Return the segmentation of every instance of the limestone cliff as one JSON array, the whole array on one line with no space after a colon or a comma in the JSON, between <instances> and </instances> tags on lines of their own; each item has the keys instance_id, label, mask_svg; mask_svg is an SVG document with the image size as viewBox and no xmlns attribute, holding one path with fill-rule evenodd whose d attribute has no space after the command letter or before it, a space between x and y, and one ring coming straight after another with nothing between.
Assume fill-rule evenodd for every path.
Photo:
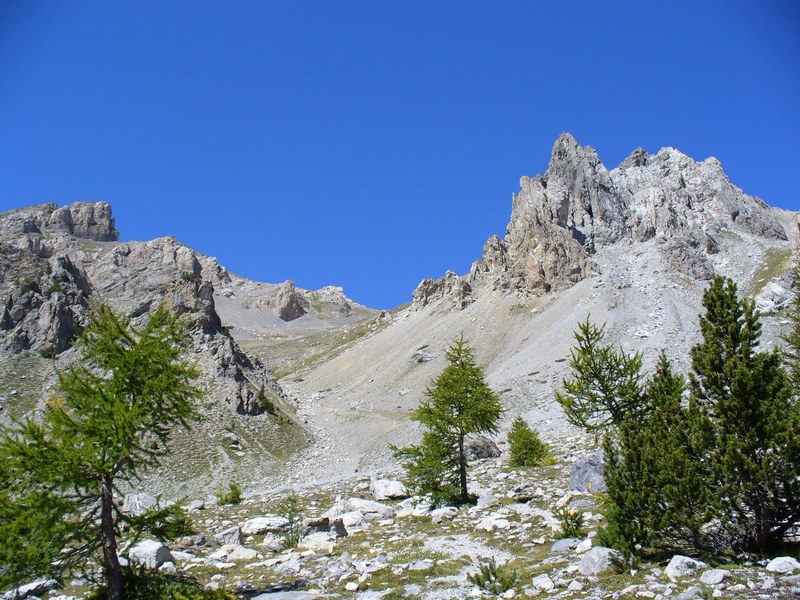
<instances>
[{"instance_id":1,"label":"limestone cliff","mask_svg":"<svg viewBox=\"0 0 800 600\"><path fill-rule=\"evenodd\" d=\"M468 286L470 296L488 289L508 293L540 295L567 288L595 272L592 258L605 246L651 241L658 245L661 264L652 266L701 280L710 279L714 273L711 257L719 251L718 237L726 231L768 240L782 241L797 237L797 219L781 219L776 210L732 184L714 157L698 162L672 148L664 148L654 155L638 149L612 170L606 169L593 148L581 145L570 135L564 132L555 142L546 174L521 178L519 193L513 196L511 215L504 239L493 235L484 246L482 258L474 263L469 274L460 278L449 272L443 279L423 281L413 295L415 308L430 304L432 299L442 299L447 307L463 307L464 285Z\"/></svg>"}]
</instances>

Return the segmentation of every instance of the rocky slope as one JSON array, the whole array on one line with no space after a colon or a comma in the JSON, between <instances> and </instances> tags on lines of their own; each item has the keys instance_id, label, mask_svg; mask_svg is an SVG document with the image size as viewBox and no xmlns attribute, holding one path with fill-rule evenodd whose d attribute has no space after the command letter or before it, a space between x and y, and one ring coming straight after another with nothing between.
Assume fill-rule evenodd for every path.
<instances>
[{"instance_id":1,"label":"rocky slope","mask_svg":"<svg viewBox=\"0 0 800 600\"><path fill-rule=\"evenodd\" d=\"M307 579L305 596L450 598L481 594L466 578L492 555L520 572L514 594L560 597L792 597L800 587L797 575L760 563L696 566L681 575L665 565L648 565L623 573L584 564L584 557L602 558L595 533L603 521L597 497L568 481L568 471L595 443L567 423L552 394L565 376L576 323L588 317L605 325L608 339L626 349L642 351L648 368L662 347L679 370L688 368L688 349L698 340L697 319L703 290L714 273L731 276L744 294L755 299L764 314L764 349L778 344L800 232L797 213L772 208L733 185L713 157L699 163L669 147L652 155L637 149L617 167L608 171L595 152L565 133L556 141L546 174L522 179L504 238L491 237L469 273L421 281L410 305L382 314L347 299L339 287L306 292L290 282L266 285L241 278L171 238L120 244L107 205L39 206L0 215L0 343L9 359L0 363L1 375L14 383L0 390L5 406L33 407L19 397L53 384L26 363L48 364L26 350L70 360L69 338L85 320L87 300L100 296L136 316L164 298L195 322L195 354L206 375L206 384L226 416L208 419L199 436L180 436L175 454L142 488L187 497L201 535L179 542L170 568L193 574L210 587L272 591ZM481 498L477 507L430 514L421 499L368 504L372 481L400 474L388 446L414 442L420 434L409 417L431 380L445 367L444 350L463 331L506 409L498 442L515 416L522 415L554 449L554 465L526 471L509 470L506 455L472 463L473 489ZM281 549L279 502L289 494L299 497L308 529L300 551ZM563 506L590 511L587 536L562 542L552 512ZM215 507L212 492L226 479L242 483L249 497L241 507ZM261 386L270 390L286 417L252 416ZM203 481L203 490L186 486L158 487L178 474Z\"/></svg>"},{"instance_id":2,"label":"rocky slope","mask_svg":"<svg viewBox=\"0 0 800 600\"><path fill-rule=\"evenodd\" d=\"M231 274L214 259L199 254L170 236L145 242L120 242L108 203L77 203L64 207L48 204L14 210L0 214L0 368L7 374L0 389L0 401L7 415L19 415L37 405L54 383L54 364L63 368L75 358L71 346L77 333L86 324L89 303L100 298L138 321L162 301L189 320L192 332L192 358L202 369L208 417L193 435L182 434L180 449L167 461L181 473L181 489L208 483L194 480L211 475L212 480L245 479L267 456L281 457L308 443L308 434L296 417L294 401L286 395L267 365L256 356L247 354L229 331L245 338L283 326L312 323L318 328L337 327L340 321L356 324L376 313L346 298L340 288L326 288L315 293L296 289L291 281L280 285L259 284ZM239 443L233 448L221 439L224 433L239 435ZM174 489L171 481L159 480L159 489ZM24 383L42 380L40 389Z\"/></svg>"},{"instance_id":3,"label":"rocky slope","mask_svg":"<svg viewBox=\"0 0 800 600\"><path fill-rule=\"evenodd\" d=\"M765 315L765 347L776 343L781 324L780 310L791 296L788 274L798 242L798 214L773 208L732 185L715 158L698 162L669 147L653 155L637 149L616 168L608 171L592 148L580 146L571 135L562 134L554 146L546 175L522 178L520 192L513 197L510 221L504 239L489 238L482 256L463 277L450 272L440 279L424 279L413 294L413 304L392 314L390 323L330 360L307 368L281 382L299 402L299 412L317 431L320 442L312 459L298 463L291 476L300 482L393 465L387 444L410 442L419 434L407 417L423 396L426 385L444 367L444 350L461 331L471 341L493 387L502 393L508 423L520 413L553 442L573 433L552 396L565 374L576 323L588 317L606 325L608 340L643 352L649 366L663 347L678 367L687 368L688 350L698 337L697 324L702 292L714 272L733 277L743 293L755 298Z\"/></svg>"}]
</instances>

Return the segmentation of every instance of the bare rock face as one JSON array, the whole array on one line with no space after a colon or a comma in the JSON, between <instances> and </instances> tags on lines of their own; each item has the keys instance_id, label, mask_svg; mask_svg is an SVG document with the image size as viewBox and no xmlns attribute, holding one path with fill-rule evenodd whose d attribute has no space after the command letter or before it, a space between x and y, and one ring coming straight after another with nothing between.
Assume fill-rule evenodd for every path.
<instances>
[{"instance_id":1,"label":"bare rock face","mask_svg":"<svg viewBox=\"0 0 800 600\"><path fill-rule=\"evenodd\" d=\"M444 277L435 280L429 278L422 280L412 295L414 308L418 309L432 303L443 302L447 308L454 308L461 309L472 303L472 289L468 282L449 270Z\"/></svg>"},{"instance_id":2,"label":"bare rock face","mask_svg":"<svg viewBox=\"0 0 800 600\"><path fill-rule=\"evenodd\" d=\"M673 148L664 148L653 156L638 148L611 172L603 165L594 149L580 145L571 135L564 133L555 141L546 175L520 179L520 192L513 196L511 217L503 240L493 235L485 244L482 256L463 279L449 272L442 280L424 280L413 294L416 307L440 301L456 309L466 306L453 300L453 293L462 281L470 286L470 294L480 294L485 290L513 293L539 295L568 288L593 273L592 256L609 245L655 240L660 251L662 268L700 280L708 280L715 274L710 257L719 251L718 235L724 231L733 231L770 240L787 240L787 234L775 211L760 200L747 195L729 181L717 159L711 158L697 162Z\"/></svg>"},{"instance_id":3,"label":"bare rock face","mask_svg":"<svg viewBox=\"0 0 800 600\"><path fill-rule=\"evenodd\" d=\"M70 348L78 332L87 323L87 308L91 298L103 299L135 319L145 319L148 312L164 302L190 322L194 352L198 355L210 388L238 414L255 415L274 410L275 402L288 400L274 377L260 362L249 359L223 327L214 301L214 285L229 283L231 275L212 258L202 256L170 236L146 242L119 243L110 205L102 203L79 203L59 208L54 203L14 210L0 215L0 348L10 352L37 351L46 356L55 356ZM290 281L282 287L279 312L288 318L295 318L303 312Z\"/></svg>"},{"instance_id":4,"label":"bare rock face","mask_svg":"<svg viewBox=\"0 0 800 600\"><path fill-rule=\"evenodd\" d=\"M71 205L55 209L49 216L47 224L49 228L60 230L75 237L101 241L117 241L119 237L111 211L110 204L103 202L94 203L84 202L78 202Z\"/></svg>"},{"instance_id":5,"label":"bare rock face","mask_svg":"<svg viewBox=\"0 0 800 600\"><path fill-rule=\"evenodd\" d=\"M304 297L297 291L294 284L291 280L288 280L279 287L275 295L270 299L270 303L276 315L283 321L292 321L304 315L308 310L308 304Z\"/></svg>"}]
</instances>

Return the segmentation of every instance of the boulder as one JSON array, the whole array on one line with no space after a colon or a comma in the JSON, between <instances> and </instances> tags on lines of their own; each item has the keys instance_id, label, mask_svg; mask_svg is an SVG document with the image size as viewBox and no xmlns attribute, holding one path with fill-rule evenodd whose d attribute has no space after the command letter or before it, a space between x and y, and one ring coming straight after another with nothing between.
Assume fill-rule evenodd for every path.
<instances>
[{"instance_id":1,"label":"boulder","mask_svg":"<svg viewBox=\"0 0 800 600\"><path fill-rule=\"evenodd\" d=\"M241 527L242 534L247 535L258 535L270 532L277 532L282 530L288 524L288 520L284 517L272 515L261 516L248 519Z\"/></svg>"},{"instance_id":2,"label":"boulder","mask_svg":"<svg viewBox=\"0 0 800 600\"><path fill-rule=\"evenodd\" d=\"M713 569L709 569L703 572L700 577L701 582L708 585L718 585L727 581L731 578L732 575L730 571L722 569L715 568Z\"/></svg>"},{"instance_id":3,"label":"boulder","mask_svg":"<svg viewBox=\"0 0 800 600\"><path fill-rule=\"evenodd\" d=\"M778 557L771 560L766 566L766 570L770 572L790 575L797 571L800 571L800 562L793 558L788 556Z\"/></svg>"},{"instance_id":4,"label":"boulder","mask_svg":"<svg viewBox=\"0 0 800 600\"><path fill-rule=\"evenodd\" d=\"M320 533L312 533L302 538L298 543L297 548L300 550L310 550L319 554L332 554L334 547L334 539L331 534L319 532Z\"/></svg>"},{"instance_id":5,"label":"boulder","mask_svg":"<svg viewBox=\"0 0 800 600\"><path fill-rule=\"evenodd\" d=\"M128 551L128 559L131 565L141 567L152 569L156 569L166 562L174 562L174 559L168 547L159 541L153 540L142 540Z\"/></svg>"},{"instance_id":6,"label":"boulder","mask_svg":"<svg viewBox=\"0 0 800 600\"><path fill-rule=\"evenodd\" d=\"M673 580L683 577L691 576L704 569L708 568L708 565L704 562L681 555L674 555L670 561L665 570L666 575Z\"/></svg>"},{"instance_id":7,"label":"boulder","mask_svg":"<svg viewBox=\"0 0 800 600\"><path fill-rule=\"evenodd\" d=\"M436 509L430 512L430 515L433 523L442 523L446 521L452 521L458 513L458 509L455 507L444 507L442 508Z\"/></svg>"},{"instance_id":8,"label":"boulder","mask_svg":"<svg viewBox=\"0 0 800 600\"><path fill-rule=\"evenodd\" d=\"M599 574L607 570L613 566L613 559L621 559L622 555L617 551L603 546L599 546L593 548L584 554L578 566L579 572L586 576Z\"/></svg>"},{"instance_id":9,"label":"boulder","mask_svg":"<svg viewBox=\"0 0 800 600\"><path fill-rule=\"evenodd\" d=\"M370 490L375 500L405 499L409 496L406 486L400 481L384 479L372 479L370 483Z\"/></svg>"},{"instance_id":10,"label":"boulder","mask_svg":"<svg viewBox=\"0 0 800 600\"><path fill-rule=\"evenodd\" d=\"M40 579L11 590L5 593L2 597L3 600L19 600L27 598L38 597L44 596L45 594L58 588L59 586L58 581L51 579Z\"/></svg>"},{"instance_id":11,"label":"boulder","mask_svg":"<svg viewBox=\"0 0 800 600\"><path fill-rule=\"evenodd\" d=\"M499 448L495 442L483 436L478 436L466 440L464 447L465 453L467 460L474 460L499 457L501 453Z\"/></svg>"},{"instance_id":12,"label":"boulder","mask_svg":"<svg viewBox=\"0 0 800 600\"><path fill-rule=\"evenodd\" d=\"M570 489L583 492L588 492L592 493L606 491L606 485L602 474L603 464L602 450L598 450L574 462L570 468Z\"/></svg>"},{"instance_id":13,"label":"boulder","mask_svg":"<svg viewBox=\"0 0 800 600\"><path fill-rule=\"evenodd\" d=\"M568 554L575 549L580 541L578 538L563 538L554 542L550 550L550 554Z\"/></svg>"},{"instance_id":14,"label":"boulder","mask_svg":"<svg viewBox=\"0 0 800 600\"><path fill-rule=\"evenodd\" d=\"M275 553L283 551L286 547L286 543L283 538L269 532L264 538L262 545L263 550L270 552Z\"/></svg>"},{"instance_id":15,"label":"boulder","mask_svg":"<svg viewBox=\"0 0 800 600\"><path fill-rule=\"evenodd\" d=\"M531 582L534 588L545 592L549 592L555 589L555 584L552 580L548 574L542 574L533 578Z\"/></svg>"},{"instance_id":16,"label":"boulder","mask_svg":"<svg viewBox=\"0 0 800 600\"><path fill-rule=\"evenodd\" d=\"M261 556L257 551L246 547L240 544L229 544L222 547L208 556L206 560L207 564L218 562L231 562L253 560Z\"/></svg>"},{"instance_id":17,"label":"boulder","mask_svg":"<svg viewBox=\"0 0 800 600\"><path fill-rule=\"evenodd\" d=\"M150 493L133 493L125 496L123 501L122 512L134 516L139 516L152 509L157 507L158 503L158 499Z\"/></svg>"},{"instance_id":18,"label":"boulder","mask_svg":"<svg viewBox=\"0 0 800 600\"><path fill-rule=\"evenodd\" d=\"M224 546L227 545L239 545L243 543L243 538L242 531L238 526L234 526L219 532L215 536L215 541L219 544Z\"/></svg>"},{"instance_id":19,"label":"boulder","mask_svg":"<svg viewBox=\"0 0 800 600\"><path fill-rule=\"evenodd\" d=\"M355 513L359 513L362 519L367 522L371 522L388 519L392 519L396 516L396 512L394 508L375 501L354 497L336 503L327 511L323 515L332 521L340 517L347 527L349 522L355 520Z\"/></svg>"}]
</instances>

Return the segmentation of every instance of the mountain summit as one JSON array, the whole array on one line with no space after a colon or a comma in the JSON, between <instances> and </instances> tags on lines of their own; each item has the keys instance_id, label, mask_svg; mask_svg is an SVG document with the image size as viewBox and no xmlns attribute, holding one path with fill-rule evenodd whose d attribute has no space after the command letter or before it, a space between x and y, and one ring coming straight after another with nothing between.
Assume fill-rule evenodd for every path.
<instances>
[{"instance_id":1,"label":"mountain summit","mask_svg":"<svg viewBox=\"0 0 800 600\"><path fill-rule=\"evenodd\" d=\"M565 132L555 141L547 171L543 176L521 177L519 193L513 196L511 218L503 240L493 235L484 246L483 255L463 279L450 274L439 280L424 280L413 296L420 307L446 295L454 305L465 306L472 295L486 289L537 295L568 288L596 271L592 259L605 246L653 240L659 245L661 267L700 280L708 280L715 273L711 256L719 252L719 238L726 232L778 241L798 238L797 220L749 195L731 183L718 160L712 157L699 163L673 148L662 148L655 156L637 148L616 168L608 171L592 147L580 145L573 136Z\"/></svg>"}]
</instances>

